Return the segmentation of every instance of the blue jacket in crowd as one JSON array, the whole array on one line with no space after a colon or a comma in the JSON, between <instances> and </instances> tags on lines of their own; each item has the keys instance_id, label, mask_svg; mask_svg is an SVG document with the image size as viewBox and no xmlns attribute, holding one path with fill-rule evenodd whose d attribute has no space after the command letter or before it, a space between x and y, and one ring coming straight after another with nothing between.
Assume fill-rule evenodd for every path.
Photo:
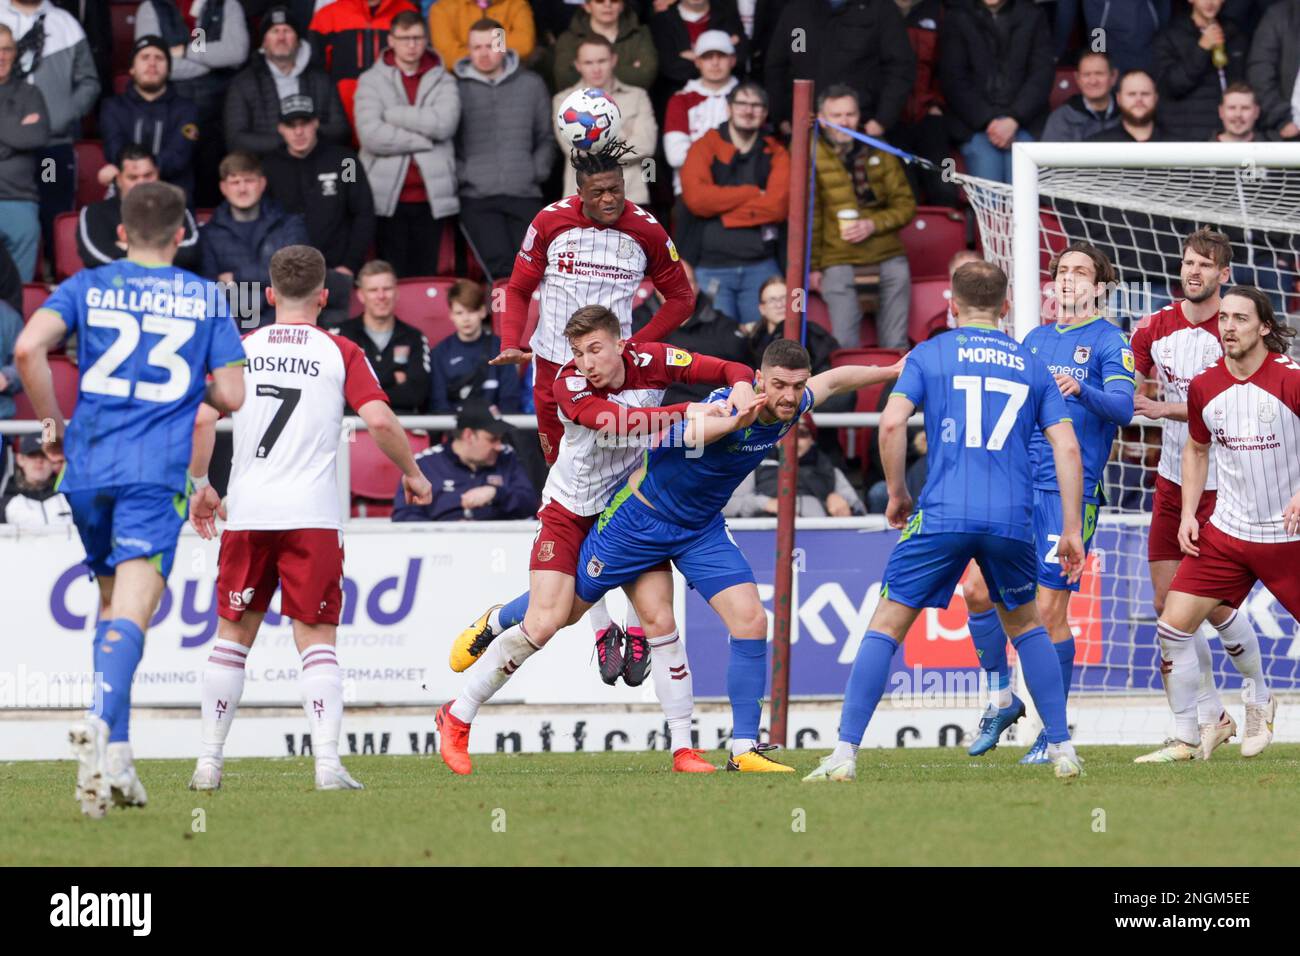
<instances>
[{"instance_id":1,"label":"blue jacket in crowd","mask_svg":"<svg viewBox=\"0 0 1300 956\"><path fill-rule=\"evenodd\" d=\"M540 502L538 494L512 447L505 446L493 467L472 469L460 461L448 443L435 446L415 456L419 467L433 487L433 497L429 506L408 505L400 485L394 499L393 521L439 521L524 519L533 517ZM486 485L496 486L498 492L492 503L467 513L462 507L460 499L467 490Z\"/></svg>"},{"instance_id":2,"label":"blue jacket in crowd","mask_svg":"<svg viewBox=\"0 0 1300 956\"><path fill-rule=\"evenodd\" d=\"M468 398L479 398L496 407L500 414L516 414L521 412L519 367L515 365L490 366L487 361L501 352L499 336L483 332L475 342L463 342L454 334L441 341L431 352L431 406L434 414L457 413Z\"/></svg>"},{"instance_id":3,"label":"blue jacket in crowd","mask_svg":"<svg viewBox=\"0 0 1300 956\"><path fill-rule=\"evenodd\" d=\"M129 85L122 95L107 98L100 108L100 126L106 162L119 165L121 149L130 144L139 144L150 150L156 158L161 179L182 189L186 193L187 202L192 203L194 183L193 157L199 133L197 104L192 100L181 96L170 83L161 96L152 102L141 97L133 85Z\"/></svg>"}]
</instances>

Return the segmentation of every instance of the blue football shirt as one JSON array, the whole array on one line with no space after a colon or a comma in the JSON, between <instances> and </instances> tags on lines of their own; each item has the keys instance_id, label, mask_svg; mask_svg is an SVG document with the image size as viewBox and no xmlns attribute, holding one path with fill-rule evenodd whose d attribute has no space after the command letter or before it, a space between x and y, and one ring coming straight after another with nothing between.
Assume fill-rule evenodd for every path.
<instances>
[{"instance_id":1,"label":"blue football shirt","mask_svg":"<svg viewBox=\"0 0 1300 956\"><path fill-rule=\"evenodd\" d=\"M1046 365L1050 375L1067 374L1077 379L1083 387L1092 387L1104 391L1108 383L1118 380L1134 385L1134 357L1126 335L1117 327L1100 316L1067 327L1059 324L1044 325L1029 331L1022 344ZM1084 479L1084 502L1096 503L1100 497L1105 468L1119 426L1089 411L1075 395L1064 399L1080 445ZM1053 454L1049 443L1040 432L1031 441L1031 458L1034 471L1034 487L1041 490L1058 491Z\"/></svg>"},{"instance_id":2,"label":"blue football shirt","mask_svg":"<svg viewBox=\"0 0 1300 956\"><path fill-rule=\"evenodd\" d=\"M1029 445L1037 430L1070 420L1064 401L1046 366L1008 335L989 325L964 326L913 348L891 393L903 395L924 412L927 441L927 477L909 527L909 534L952 532L992 534L1032 542L1033 487Z\"/></svg>"},{"instance_id":3,"label":"blue football shirt","mask_svg":"<svg viewBox=\"0 0 1300 956\"><path fill-rule=\"evenodd\" d=\"M168 265L144 265L123 259L94 269L85 269L63 282L41 306L58 314L76 338L80 377L78 403L65 436L66 467L59 490L77 491L135 484L156 484L179 490L185 489L196 411L204 396L206 375L211 370L245 361L238 330L216 285L188 271Z\"/></svg>"},{"instance_id":4,"label":"blue football shirt","mask_svg":"<svg viewBox=\"0 0 1300 956\"><path fill-rule=\"evenodd\" d=\"M814 403L812 390L805 387L796 416L790 422L765 423L757 420L746 429L728 434L701 449L686 447L683 438L686 422L678 422L667 431L661 444L646 453L646 475L639 488L641 495L654 506L659 517L690 529L704 528L719 514L735 490ZM705 401L725 400L730 392L730 386L713 391Z\"/></svg>"}]
</instances>

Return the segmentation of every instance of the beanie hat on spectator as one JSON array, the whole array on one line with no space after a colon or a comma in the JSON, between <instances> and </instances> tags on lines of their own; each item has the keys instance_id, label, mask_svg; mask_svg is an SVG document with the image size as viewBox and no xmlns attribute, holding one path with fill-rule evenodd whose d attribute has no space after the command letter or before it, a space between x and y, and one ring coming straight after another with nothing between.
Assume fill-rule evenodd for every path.
<instances>
[{"instance_id":1,"label":"beanie hat on spectator","mask_svg":"<svg viewBox=\"0 0 1300 956\"><path fill-rule=\"evenodd\" d=\"M712 52L719 52L728 55L736 55L736 50L729 35L721 30L705 30L697 39L692 50L697 57Z\"/></svg>"},{"instance_id":2,"label":"beanie hat on spectator","mask_svg":"<svg viewBox=\"0 0 1300 956\"><path fill-rule=\"evenodd\" d=\"M21 435L17 442L17 454L28 455L42 454L42 450L41 436L37 433L29 433Z\"/></svg>"},{"instance_id":3,"label":"beanie hat on spectator","mask_svg":"<svg viewBox=\"0 0 1300 956\"><path fill-rule=\"evenodd\" d=\"M266 34L273 26L285 25L290 26L298 36L298 29L293 22L288 7L282 6L274 6L267 10L260 21L258 35L259 47L264 40Z\"/></svg>"},{"instance_id":4,"label":"beanie hat on spectator","mask_svg":"<svg viewBox=\"0 0 1300 956\"><path fill-rule=\"evenodd\" d=\"M171 65L171 53L162 36L154 34L142 36L135 40L132 47L130 62L133 66L136 57L142 50L152 47L161 51L167 63L168 75L170 75Z\"/></svg>"}]
</instances>

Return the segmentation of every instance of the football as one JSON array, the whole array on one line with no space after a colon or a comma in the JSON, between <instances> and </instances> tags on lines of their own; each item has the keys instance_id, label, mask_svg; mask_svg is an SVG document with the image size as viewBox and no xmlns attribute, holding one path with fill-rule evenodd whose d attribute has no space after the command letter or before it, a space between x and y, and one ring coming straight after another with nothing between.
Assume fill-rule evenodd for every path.
<instances>
[{"instance_id":1,"label":"football","mask_svg":"<svg viewBox=\"0 0 1300 956\"><path fill-rule=\"evenodd\" d=\"M618 105L604 90L592 88L576 90L563 100L557 114L558 129L562 139L576 149L584 151L599 151L615 140L620 130L622 117Z\"/></svg>"}]
</instances>

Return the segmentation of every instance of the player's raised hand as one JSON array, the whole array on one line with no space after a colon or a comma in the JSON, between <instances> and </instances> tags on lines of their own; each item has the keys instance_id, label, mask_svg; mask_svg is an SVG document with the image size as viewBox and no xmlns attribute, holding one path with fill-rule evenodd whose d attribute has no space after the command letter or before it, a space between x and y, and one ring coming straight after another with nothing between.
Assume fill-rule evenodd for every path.
<instances>
[{"instance_id":1,"label":"player's raised hand","mask_svg":"<svg viewBox=\"0 0 1300 956\"><path fill-rule=\"evenodd\" d=\"M503 349L501 353L488 361L491 366L512 364L517 365L527 364L532 361L533 356L531 352L521 350L514 348Z\"/></svg>"},{"instance_id":2,"label":"player's raised hand","mask_svg":"<svg viewBox=\"0 0 1300 956\"><path fill-rule=\"evenodd\" d=\"M890 527L897 530L901 530L905 528L910 518L913 508L913 501L910 495L905 492L901 495L897 496L890 494L885 514Z\"/></svg>"},{"instance_id":3,"label":"player's raised hand","mask_svg":"<svg viewBox=\"0 0 1300 956\"><path fill-rule=\"evenodd\" d=\"M1288 535L1293 535L1300 534L1300 492L1297 492L1284 509L1283 513L1284 529Z\"/></svg>"},{"instance_id":4,"label":"player's raised hand","mask_svg":"<svg viewBox=\"0 0 1300 956\"><path fill-rule=\"evenodd\" d=\"M1058 542L1057 555L1061 565L1067 576L1067 581L1072 584L1079 580L1084 569L1085 553L1081 532L1074 531L1062 534Z\"/></svg>"},{"instance_id":5,"label":"player's raised hand","mask_svg":"<svg viewBox=\"0 0 1300 956\"><path fill-rule=\"evenodd\" d=\"M192 493L189 504L189 515L191 524L200 537L206 540L210 540L217 536L216 518L226 519L226 513L224 504L215 490L210 484Z\"/></svg>"},{"instance_id":6,"label":"player's raised hand","mask_svg":"<svg viewBox=\"0 0 1300 956\"><path fill-rule=\"evenodd\" d=\"M1184 553L1191 556L1199 556L1199 547L1197 543L1199 539L1199 524L1194 516L1183 516L1181 520L1178 535L1179 546Z\"/></svg>"},{"instance_id":7,"label":"player's raised hand","mask_svg":"<svg viewBox=\"0 0 1300 956\"><path fill-rule=\"evenodd\" d=\"M728 410L738 410L749 406L757 394L750 383L744 382L739 382L734 384L726 400L726 406Z\"/></svg>"},{"instance_id":8,"label":"player's raised hand","mask_svg":"<svg viewBox=\"0 0 1300 956\"><path fill-rule=\"evenodd\" d=\"M1062 396L1067 397L1080 394L1081 389L1080 382L1072 376L1064 373L1057 373L1054 378Z\"/></svg>"},{"instance_id":9,"label":"player's raised hand","mask_svg":"<svg viewBox=\"0 0 1300 956\"><path fill-rule=\"evenodd\" d=\"M737 406L737 411L732 421L734 431L751 426L766 402L766 395L758 392L748 404Z\"/></svg>"},{"instance_id":10,"label":"player's raised hand","mask_svg":"<svg viewBox=\"0 0 1300 956\"><path fill-rule=\"evenodd\" d=\"M428 479L424 477L423 473L414 476L404 474L401 481L404 494L408 503L420 505L429 505L432 500L432 487Z\"/></svg>"}]
</instances>

